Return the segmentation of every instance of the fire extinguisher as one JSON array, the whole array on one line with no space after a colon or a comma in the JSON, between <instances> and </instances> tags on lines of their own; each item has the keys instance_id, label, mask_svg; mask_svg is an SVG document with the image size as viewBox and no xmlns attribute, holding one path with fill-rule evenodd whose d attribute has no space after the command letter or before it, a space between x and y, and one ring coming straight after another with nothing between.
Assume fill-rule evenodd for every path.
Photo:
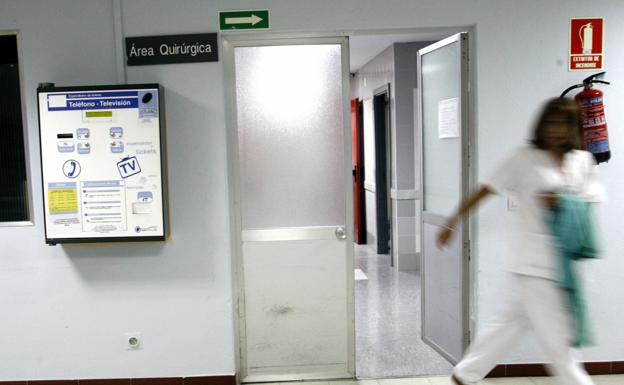
<instances>
[{"instance_id":1,"label":"fire extinguisher","mask_svg":"<svg viewBox=\"0 0 624 385\"><path fill-rule=\"evenodd\" d=\"M602 80L605 72L601 72L585 78L582 83L574 85L566 89L561 95L562 98L569 92L574 89L583 87L582 91L575 95L575 100L580 107L581 129L580 127L581 148L590 152L594 155L597 163L605 162L609 160L611 155L608 137L607 125L604 112L603 93L599 90L592 88L595 83L606 84L611 84L609 82Z\"/></svg>"}]
</instances>

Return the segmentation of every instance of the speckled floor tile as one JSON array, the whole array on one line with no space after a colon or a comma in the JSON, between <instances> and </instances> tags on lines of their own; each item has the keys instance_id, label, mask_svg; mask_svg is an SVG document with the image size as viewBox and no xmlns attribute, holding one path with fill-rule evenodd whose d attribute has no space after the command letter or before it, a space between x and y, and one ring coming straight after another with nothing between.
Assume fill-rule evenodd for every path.
<instances>
[{"instance_id":1,"label":"speckled floor tile","mask_svg":"<svg viewBox=\"0 0 624 385\"><path fill-rule=\"evenodd\" d=\"M413 273L399 272L390 266L390 255L376 255L372 247L355 245L355 268L361 269L368 279L355 282L356 305L356 373L358 378L401 378L450 373L453 367L435 351L421 340L420 293L420 277L417 272Z\"/></svg>"},{"instance_id":2,"label":"speckled floor tile","mask_svg":"<svg viewBox=\"0 0 624 385\"><path fill-rule=\"evenodd\" d=\"M379 385L379 381L378 383L377 380L337 380L335 381L331 381L330 380L329 385Z\"/></svg>"},{"instance_id":3,"label":"speckled floor tile","mask_svg":"<svg viewBox=\"0 0 624 385\"><path fill-rule=\"evenodd\" d=\"M531 381L536 385L556 385L556 383L554 379L550 377L530 377Z\"/></svg>"},{"instance_id":4,"label":"speckled floor tile","mask_svg":"<svg viewBox=\"0 0 624 385\"><path fill-rule=\"evenodd\" d=\"M378 381L373 379L374 380L362 380L332 381L331 380L330 385L379 385Z\"/></svg>"},{"instance_id":5,"label":"speckled floor tile","mask_svg":"<svg viewBox=\"0 0 624 385\"><path fill-rule=\"evenodd\" d=\"M449 376L438 376L436 377L429 377L428 380L430 385L456 385L451 381Z\"/></svg>"},{"instance_id":6,"label":"speckled floor tile","mask_svg":"<svg viewBox=\"0 0 624 385\"><path fill-rule=\"evenodd\" d=\"M383 379L379 380L379 385L430 385L428 379L424 377L420 377L418 378L405 378L387 379Z\"/></svg>"},{"instance_id":7,"label":"speckled floor tile","mask_svg":"<svg viewBox=\"0 0 624 385\"><path fill-rule=\"evenodd\" d=\"M620 385L624 384L624 375L600 375L596 376L592 376L593 379L596 384L597 385Z\"/></svg>"},{"instance_id":8,"label":"speckled floor tile","mask_svg":"<svg viewBox=\"0 0 624 385\"><path fill-rule=\"evenodd\" d=\"M279 384L282 385L292 385L296 384L305 385L330 385L330 381L298 381L296 382L283 382ZM264 385L266 384L261 384Z\"/></svg>"},{"instance_id":9,"label":"speckled floor tile","mask_svg":"<svg viewBox=\"0 0 624 385\"><path fill-rule=\"evenodd\" d=\"M522 378L491 378L483 380L478 384L485 385L536 385L531 379L532 378L524 377Z\"/></svg>"}]
</instances>

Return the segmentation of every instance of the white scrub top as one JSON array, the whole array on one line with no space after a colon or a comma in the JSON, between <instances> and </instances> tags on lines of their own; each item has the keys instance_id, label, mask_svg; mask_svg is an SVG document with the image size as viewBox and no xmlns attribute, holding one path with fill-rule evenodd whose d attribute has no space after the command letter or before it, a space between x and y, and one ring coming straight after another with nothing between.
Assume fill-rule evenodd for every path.
<instances>
[{"instance_id":1,"label":"white scrub top","mask_svg":"<svg viewBox=\"0 0 624 385\"><path fill-rule=\"evenodd\" d=\"M599 202L605 199L604 189L597 178L597 168L593 155L587 151L573 150L565 155L562 169L558 167L551 153L532 146L528 146L520 149L500 165L484 184L494 192L501 195L512 195L518 202L519 223L515 246L512 250L511 260L508 269L514 273L556 280L558 276L557 252L554 239L548 227L546 220L548 213L539 196L543 192L564 192L573 194L589 202Z\"/></svg>"}]
</instances>

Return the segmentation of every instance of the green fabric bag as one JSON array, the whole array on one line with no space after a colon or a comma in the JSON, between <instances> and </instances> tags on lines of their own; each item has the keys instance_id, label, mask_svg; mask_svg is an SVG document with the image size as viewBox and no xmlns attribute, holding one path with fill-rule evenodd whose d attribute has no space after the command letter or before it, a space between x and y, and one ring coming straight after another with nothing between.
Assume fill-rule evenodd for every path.
<instances>
[{"instance_id":1,"label":"green fabric bag","mask_svg":"<svg viewBox=\"0 0 624 385\"><path fill-rule=\"evenodd\" d=\"M558 196L556 209L552 211L551 222L551 231L556 238L560 256L560 272L559 283L568 295L569 303L573 318L575 338L571 345L576 347L587 346L592 343L591 339L585 299L581 289L579 280L576 275L574 262L581 259L598 258L599 251L597 246L592 219L590 204L570 194L563 194Z\"/></svg>"}]
</instances>

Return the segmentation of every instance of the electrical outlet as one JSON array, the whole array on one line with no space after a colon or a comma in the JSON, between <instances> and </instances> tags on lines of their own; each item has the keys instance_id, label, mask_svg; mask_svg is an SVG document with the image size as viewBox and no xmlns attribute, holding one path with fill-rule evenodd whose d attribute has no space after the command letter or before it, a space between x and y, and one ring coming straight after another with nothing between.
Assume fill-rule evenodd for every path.
<instances>
[{"instance_id":1,"label":"electrical outlet","mask_svg":"<svg viewBox=\"0 0 624 385\"><path fill-rule=\"evenodd\" d=\"M517 211L519 207L519 205L518 200L514 197L509 197L507 201L507 207L508 211Z\"/></svg>"},{"instance_id":2,"label":"electrical outlet","mask_svg":"<svg viewBox=\"0 0 624 385\"><path fill-rule=\"evenodd\" d=\"M142 348L142 336L140 332L126 332L125 335L126 342L126 346L128 350L138 350Z\"/></svg>"}]
</instances>

